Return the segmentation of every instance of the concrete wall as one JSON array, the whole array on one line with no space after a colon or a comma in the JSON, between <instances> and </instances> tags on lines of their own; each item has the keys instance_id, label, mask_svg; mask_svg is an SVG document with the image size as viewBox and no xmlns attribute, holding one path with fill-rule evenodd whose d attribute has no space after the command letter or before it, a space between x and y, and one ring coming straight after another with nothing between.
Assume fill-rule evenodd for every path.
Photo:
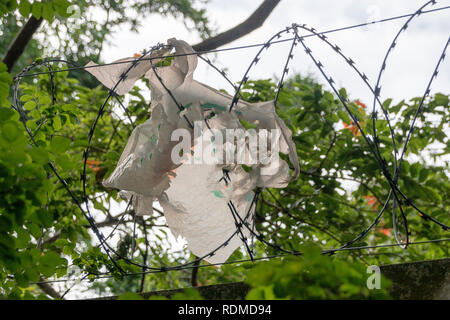
<instances>
[{"instance_id":1,"label":"concrete wall","mask_svg":"<svg viewBox=\"0 0 450 320\"><path fill-rule=\"evenodd\" d=\"M417 300L440 299L450 300L450 259L441 259L439 260L416 262L382 266L381 271L384 275L392 281L391 296L395 299L412 299ZM205 286L197 288L202 296L206 299L225 300L240 300L244 299L249 290L249 286L242 282ZM178 289L176 290L168 290L145 293L142 296L159 295L169 297L175 293L184 289ZM114 297L101 299L116 299Z\"/></svg>"},{"instance_id":2,"label":"concrete wall","mask_svg":"<svg viewBox=\"0 0 450 320\"><path fill-rule=\"evenodd\" d=\"M396 299L418 299L422 300L435 299L442 300L440 299L450 300L450 259L436 260L389 265L381 267L381 272L388 278L392 280L391 296Z\"/></svg>"}]
</instances>

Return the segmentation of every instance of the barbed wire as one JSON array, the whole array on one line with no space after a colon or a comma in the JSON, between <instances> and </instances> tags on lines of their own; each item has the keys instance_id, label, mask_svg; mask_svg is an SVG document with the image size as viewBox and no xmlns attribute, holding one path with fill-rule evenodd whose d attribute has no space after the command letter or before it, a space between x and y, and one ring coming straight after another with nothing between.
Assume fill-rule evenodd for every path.
<instances>
[{"instance_id":1,"label":"barbed wire","mask_svg":"<svg viewBox=\"0 0 450 320\"><path fill-rule=\"evenodd\" d=\"M209 53L213 53L246 49L264 46L267 44L265 43L256 43L258 44L253 44L233 47L209 50L199 51L195 53L185 53L151 57L140 59L140 61L155 60L163 58L171 58L192 55L200 55ZM344 31L356 28L402 19L414 15L414 13L401 15L378 20L375 20L367 22L320 32L317 34L323 35L336 32ZM131 60L126 60L88 66L81 66L75 65L74 67L70 68L54 70L50 72L40 72L29 74L23 74L19 77L37 76L37 75L53 73L72 71L81 69L86 70L86 69L129 63L133 63L135 59ZM450 9L450 6L443 7L422 11L422 14L432 13L435 12ZM289 38L287 39L279 40L271 42L271 44L275 44L292 41L295 38ZM56 60L67 63L65 60L57 58L48 58L49 62L56 62ZM312 34L310 35L305 35L304 38L310 37L314 37L317 35Z\"/></svg>"},{"instance_id":2,"label":"barbed wire","mask_svg":"<svg viewBox=\"0 0 450 320\"><path fill-rule=\"evenodd\" d=\"M164 272L186 270L198 267L199 268L218 267L216 266L231 265L259 261L264 261L288 256L292 255L297 256L302 256L301 251L296 253L280 254L262 257L254 257L251 259L244 259L229 261L218 263L204 264L196 266L186 266L182 268L160 271L152 271L128 273L121 275L124 276L138 276L144 274L151 274ZM357 250L365 250L382 248L399 247L402 245L394 242L393 244L387 244L367 246L352 247L323 250L321 254L331 254L348 251ZM58 279L34 282L31 284L47 284L54 283L71 282L94 281L104 279L112 278L115 276L108 274L100 274L93 278L90 278L86 276L81 279ZM412 242L409 245L421 245L425 244L446 242L450 241L450 238L445 238L441 239L434 239L422 241Z\"/></svg>"},{"instance_id":3,"label":"barbed wire","mask_svg":"<svg viewBox=\"0 0 450 320\"><path fill-rule=\"evenodd\" d=\"M133 275L126 272L117 264L117 260L122 260L129 264L142 268L143 272L137 274L154 273L208 266L209 265L198 265L203 259L214 256L217 251L225 247L236 235L242 241L250 258L249 260L234 261L210 265L219 265L268 259L289 254L298 255L302 253L284 248L265 239L263 235L257 233L248 221L256 209L261 190L256 190L251 203L243 219L231 200L227 203L237 228L230 237L215 249L203 256L176 266L158 266L154 267L139 263L120 254L107 242L123 219L120 219L109 236L105 237L97 225L90 208L86 185L86 173L91 144L98 122L105 112L106 107L111 98L116 100L135 129L135 125L127 109L115 92L120 83L126 79L129 72L141 62L148 61L159 82L180 110L184 109L164 83L152 61L158 59L194 55L198 56L223 76L236 90L228 110L231 112L242 96L241 91L249 79L249 73L262 57L262 53L273 44L291 41L291 46L276 90L275 105L283 87L296 46L301 44L306 53L331 87L369 147L390 187L389 193L382 208L373 222L353 239L338 248L323 250L324 255L343 251L398 246L407 248L408 245L448 241L449 239L441 239L418 242L410 242L408 224L402 205L412 206L424 220L428 220L448 231L449 227L420 210L397 186L401 170L401 164L418 117L422 111L425 99L429 95L431 86L438 74L439 68L444 59L450 40L448 39L412 121L400 158L397 158L397 150L394 131L390 123L389 114L379 99L381 87L381 77L386 68L386 61L397 42L400 35L414 19L423 14L449 9L450 6L427 10L424 8L437 3L433 0L426 3L413 13L320 32L305 25L294 24L275 34L265 43L197 52L154 56L160 50L169 46L160 44L144 51L140 57L136 59L90 66L79 66L75 63L58 58L49 58L36 61L21 71L14 79L14 109L19 112L21 120L33 144L39 147L26 121L28 116L20 103L19 94L19 85L21 80L26 77L50 74L52 104L56 104L56 92L54 74L60 72L108 66L118 64L129 63L130 65L113 87L109 89L109 93L99 109L88 135L88 145L83 153L83 165L81 177L83 199L78 199L65 180L61 177L53 164L49 162L50 169L61 183L88 222L99 241L100 245L114 265L124 275ZM408 18L396 35L387 52L380 70L376 85L372 87L369 83L367 76L356 67L354 61L343 53L341 48L328 40L326 34L399 19ZM358 118L350 109L348 99L342 96L336 88L333 78L326 73L323 63L316 59L311 49L306 45L305 38L316 37L329 46L351 67L370 90L374 97L372 113L373 131L371 136L363 131ZM218 68L207 58L202 57L202 54L252 48L261 47L248 67L241 81L236 85L227 77L225 71ZM393 219L396 244L359 247L351 247L351 245L363 239L380 221L392 198L393 204ZM377 115L376 108L378 104L388 124L394 150L394 167L391 174L388 164L381 154L376 128ZM254 238L284 254L260 258L253 257L254 252L243 232L244 227L250 234ZM397 226L396 212L397 207L400 212L405 232L405 242L401 241ZM65 69L53 69L50 63L64 63L73 66ZM40 66L46 67L47 71L29 73ZM193 128L192 121L183 115L188 127ZM292 38L280 39L284 34L295 34ZM225 181L230 178L225 170L222 175ZM311 34L300 35L299 30L307 31ZM136 218L134 213L134 238ZM127 208L133 203L130 198Z\"/></svg>"}]
</instances>

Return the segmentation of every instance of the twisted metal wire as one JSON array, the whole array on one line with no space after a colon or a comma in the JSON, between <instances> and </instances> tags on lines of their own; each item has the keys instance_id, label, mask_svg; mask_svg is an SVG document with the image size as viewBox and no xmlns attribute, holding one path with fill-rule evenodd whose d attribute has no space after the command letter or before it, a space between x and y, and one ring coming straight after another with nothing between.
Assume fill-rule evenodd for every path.
<instances>
[{"instance_id":1,"label":"twisted metal wire","mask_svg":"<svg viewBox=\"0 0 450 320\"><path fill-rule=\"evenodd\" d=\"M402 208L403 201L418 211L423 219L432 221L448 231L449 227L426 214L415 205L398 187L398 180L401 168L401 163L412 134L416 120L430 91L431 84L437 77L439 66L443 62L450 38L447 42L434 71L411 125L400 159L397 159L397 148L395 144L395 133L390 123L388 114L379 99L381 87L381 76L386 67L386 60L397 42L399 36L413 19L424 13L446 9L450 6L426 11L422 9L437 2L433 0L428 2L414 13L353 26L321 32L307 26L294 24L277 33L263 44L252 45L193 53L165 55L160 57L151 57L152 53L166 46L159 44L144 52L139 58L119 63L131 63L130 67L124 72L113 88L109 89L109 94L99 110L89 132L88 139L88 145L83 154L82 186L83 200L81 201L75 196L64 179L60 175L50 161L49 168L61 183L89 223L102 248L120 272L126 275L131 275L120 268L111 254L128 263L142 268L144 273L164 272L174 270L180 270L193 267L202 260L208 257L212 257L217 251L226 246L233 237L237 235L244 244L251 261L269 258L255 258L241 229L246 228L252 236L268 246L286 254L298 255L302 252L286 249L277 244L267 241L264 236L255 232L254 228L247 221L251 214L252 210L257 204L261 190L256 191L246 215L242 219L231 200L228 205L236 225L236 230L225 242L209 253L192 261L175 266L167 266L151 267L144 264L137 263L132 260L122 256L113 248L107 242L120 222L116 226L108 237L104 236L97 226L94 218L89 208L89 202L86 192L86 169L90 146L98 120L103 116L108 101L112 98L116 99L128 118L134 129L135 125L127 109L114 91L120 83L126 79L128 73L140 62L149 61L154 72L161 84L179 108L183 109L169 89L164 84L151 60L195 54L221 74L236 90L229 108L230 112L242 97L241 90L248 81L250 72L260 59L264 49L268 49L273 44L288 41L292 41L280 80L278 84L274 103L276 104L283 86L283 82L288 73L290 63L293 59L293 50L297 44L301 43L305 51L328 82L348 113L377 160L384 175L391 187L389 194L382 208L373 222L355 238L338 248L325 250L323 254L331 254L336 252L371 247L349 247L354 243L364 238L372 228L378 224L393 194L394 203L393 216L397 205L402 215L404 225L406 229L406 244L400 242L396 233L397 245L406 247L410 242L407 221ZM373 140L362 130L357 117L348 107L348 102L335 87L333 78L327 75L321 62L316 59L311 50L305 43L305 38L313 36L320 39L334 50L358 75L374 95L372 118L373 123L377 120L376 105L380 107L388 123L394 149L394 178L390 173L386 162L380 153L376 129L373 124ZM367 76L356 68L354 61L345 55L339 47L329 42L324 34L370 24L392 20L405 17L410 17L397 34L388 50L381 68L375 89L370 86ZM54 73L58 72L90 68L78 66L76 63L57 58L35 62L25 68L14 78L14 109L19 112L21 120L33 144L39 147L26 123L26 113L20 104L18 96L20 80L25 77L46 74L50 74L52 103L55 103L56 89L54 83ZM226 75L224 71L216 67L209 59L202 56L203 53L233 50L261 46L238 85L235 85ZM50 63L61 62L66 63L73 67L60 70L51 68ZM49 71L29 73L32 69L45 65ZM283 34L294 32L294 37L280 40ZM311 33L307 35L298 35L298 28ZM194 128L188 118L184 116L190 128ZM90 67L100 67L117 63L110 63ZM373 247L390 246L394 245L371 246ZM84 202L86 210L81 206ZM448 239L439 239L435 242ZM127 207L131 204L132 198Z\"/></svg>"},{"instance_id":2,"label":"twisted metal wire","mask_svg":"<svg viewBox=\"0 0 450 320\"><path fill-rule=\"evenodd\" d=\"M207 264L195 266L188 266L175 270L176 269L161 271L149 271L130 273L125 274L122 276L134 276L173 271L186 270L194 268L194 267L203 268L213 267L227 265L231 265L259 261L265 261L277 258L280 258L288 256L300 256L303 254L299 252L300 253L279 254L262 257L257 257L252 259L244 259L229 261L221 263ZM337 248L322 251L322 254L332 254L341 252L367 250L381 248L389 248L403 246L400 244L394 243L392 244L387 244L367 246L363 246L344 248ZM88 279L85 276L82 280L74 279L65 279L47 280L35 282L32 284L40 284L61 283L87 280L92 281L111 278L114 276L108 274L96 274L94 278ZM432 243L450 242L450 238L444 238L442 239L434 239L423 241L411 242L410 245L420 245Z\"/></svg>"}]
</instances>

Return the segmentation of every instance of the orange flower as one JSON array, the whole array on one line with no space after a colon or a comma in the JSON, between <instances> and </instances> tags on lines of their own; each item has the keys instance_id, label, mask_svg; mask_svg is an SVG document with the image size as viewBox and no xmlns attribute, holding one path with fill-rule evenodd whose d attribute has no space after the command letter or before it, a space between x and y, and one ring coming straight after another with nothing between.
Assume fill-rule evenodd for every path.
<instances>
[{"instance_id":1,"label":"orange flower","mask_svg":"<svg viewBox=\"0 0 450 320\"><path fill-rule=\"evenodd\" d=\"M364 197L367 201L368 205L370 205L374 211L377 211L379 204L375 196L369 195L368 196L364 196Z\"/></svg>"},{"instance_id":2,"label":"orange flower","mask_svg":"<svg viewBox=\"0 0 450 320\"><path fill-rule=\"evenodd\" d=\"M353 135L355 136L359 136L360 134L358 127L352 122L350 125L344 122L343 121L344 128L350 130Z\"/></svg>"},{"instance_id":3,"label":"orange flower","mask_svg":"<svg viewBox=\"0 0 450 320\"><path fill-rule=\"evenodd\" d=\"M357 126L352 121L350 124L343 122L344 128L350 130L351 132L355 137L360 135L361 134ZM358 99L354 101L356 104L364 109L368 107ZM364 110L361 112L365 114Z\"/></svg>"},{"instance_id":4,"label":"orange flower","mask_svg":"<svg viewBox=\"0 0 450 320\"><path fill-rule=\"evenodd\" d=\"M355 103L365 109L368 107L358 99L354 101L356 102Z\"/></svg>"},{"instance_id":5,"label":"orange flower","mask_svg":"<svg viewBox=\"0 0 450 320\"><path fill-rule=\"evenodd\" d=\"M141 54L135 53L134 53L133 57L136 58L140 58L141 56Z\"/></svg>"},{"instance_id":6,"label":"orange flower","mask_svg":"<svg viewBox=\"0 0 450 320\"><path fill-rule=\"evenodd\" d=\"M383 229L378 230L379 232L387 236L390 236L391 232L391 228L381 228Z\"/></svg>"},{"instance_id":7,"label":"orange flower","mask_svg":"<svg viewBox=\"0 0 450 320\"><path fill-rule=\"evenodd\" d=\"M99 166L101 162L96 160L87 160L86 163L90 169L94 171L94 172L98 172L101 168Z\"/></svg>"}]
</instances>

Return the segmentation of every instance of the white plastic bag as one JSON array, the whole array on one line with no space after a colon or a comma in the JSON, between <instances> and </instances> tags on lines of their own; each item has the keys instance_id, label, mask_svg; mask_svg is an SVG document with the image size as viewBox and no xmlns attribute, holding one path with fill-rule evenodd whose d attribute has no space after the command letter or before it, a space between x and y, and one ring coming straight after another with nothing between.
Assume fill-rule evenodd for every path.
<instances>
[{"instance_id":1,"label":"white plastic bag","mask_svg":"<svg viewBox=\"0 0 450 320\"><path fill-rule=\"evenodd\" d=\"M245 221L250 227L253 223L253 212L255 208L253 201L255 189L267 187L284 188L299 172L299 164L291 132L275 112L274 102L250 103L239 101L234 107L232 112L228 111L233 97L193 79L193 74L197 64L197 57L191 47L185 41L170 39L167 43L175 49L175 56L170 66L152 68L160 59L139 61L129 75L116 86L122 74L130 67L129 63L87 69L107 87L120 95L129 91L136 80L144 77L149 80L151 89L151 118L133 131L113 173L104 182L105 186L121 190L122 195L133 200L133 205L138 215L151 214L153 201L158 200L162 207L171 232L186 239L191 252L211 263L223 263L234 250L242 244L240 237L249 238L252 233L243 225L239 234L236 229L236 222ZM280 133L276 141L276 147L280 152L288 155L294 170L290 175L288 164L273 153L267 157L267 164L253 163L246 157L251 171L244 170L242 164L196 162L196 155L184 154L184 162L178 163L173 162L172 151L179 141L171 141L172 133L178 129L184 129L191 133L191 145L198 146L200 142L203 148L215 149L217 141L211 142L209 127L225 135L227 129L245 129L240 120L250 123L257 129L276 129ZM196 137L186 118L192 124L203 124L204 129ZM232 216L229 206L231 200L240 218ZM230 150L229 142L221 141L223 150ZM152 55L156 57L168 53L166 49ZM89 66L95 65L90 61Z\"/></svg>"}]
</instances>

